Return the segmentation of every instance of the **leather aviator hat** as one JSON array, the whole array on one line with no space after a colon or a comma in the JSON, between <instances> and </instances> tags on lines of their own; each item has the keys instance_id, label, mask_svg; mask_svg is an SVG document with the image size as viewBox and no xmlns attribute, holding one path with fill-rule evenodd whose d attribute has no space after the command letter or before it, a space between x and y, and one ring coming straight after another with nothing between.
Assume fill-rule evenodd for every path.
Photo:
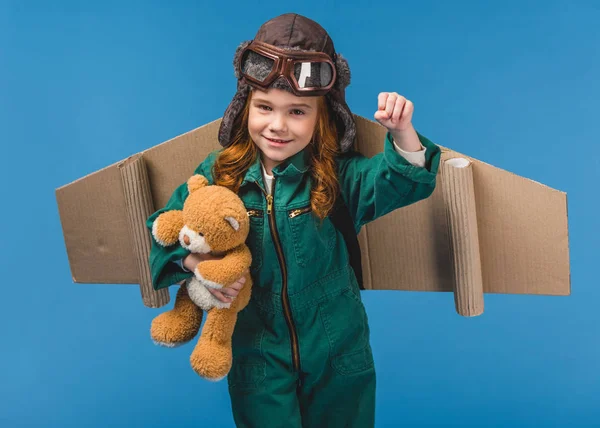
<instances>
[{"instance_id":1,"label":"leather aviator hat","mask_svg":"<svg viewBox=\"0 0 600 428\"><path fill-rule=\"evenodd\" d=\"M347 60L335 51L333 42L325 30L316 22L298 14L287 13L269 20L260 27L254 39L240 44L236 50L234 58L235 75L238 80L237 91L225 112L220 127L218 137L220 143L224 148L231 144L234 124L243 109L252 87L264 90L275 88L285 90L297 96L325 96L334 113L337 127L340 149L343 153L351 148L355 138L356 130L353 116L345 100L345 88L350 84L350 72Z\"/></svg>"}]
</instances>

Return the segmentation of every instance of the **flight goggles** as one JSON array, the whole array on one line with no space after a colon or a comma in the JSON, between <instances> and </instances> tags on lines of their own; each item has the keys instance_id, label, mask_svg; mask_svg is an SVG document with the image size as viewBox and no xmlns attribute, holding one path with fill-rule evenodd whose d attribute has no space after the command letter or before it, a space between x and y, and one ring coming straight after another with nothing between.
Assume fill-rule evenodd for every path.
<instances>
[{"instance_id":1,"label":"flight goggles","mask_svg":"<svg viewBox=\"0 0 600 428\"><path fill-rule=\"evenodd\" d=\"M253 41L242 52L238 66L241 76L250 84L265 90L277 79L282 75L288 82L296 96L317 96L326 94L336 81L336 68L330 56L321 52L294 51L284 50L263 42Z\"/></svg>"}]
</instances>

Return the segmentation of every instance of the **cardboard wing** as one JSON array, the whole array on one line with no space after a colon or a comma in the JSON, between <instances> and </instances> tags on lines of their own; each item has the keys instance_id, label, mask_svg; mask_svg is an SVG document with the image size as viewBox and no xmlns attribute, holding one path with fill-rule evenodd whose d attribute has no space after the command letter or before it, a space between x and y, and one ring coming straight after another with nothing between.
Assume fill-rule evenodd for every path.
<instances>
[{"instance_id":1,"label":"cardboard wing","mask_svg":"<svg viewBox=\"0 0 600 428\"><path fill-rule=\"evenodd\" d=\"M442 147L442 158L436 189L429 198L393 212L365 226L359 236L361 247L365 289L377 290L454 291L457 312L463 315L477 315L483 312L483 293L570 295L570 280L566 194L535 182ZM176 187L186 181L209 152L218 148L217 134L220 123L219 119L86 176L55 190L73 281L79 283L123 283L140 284L144 304L156 308L169 302L167 290L154 291L151 285L148 262L151 238L144 224L148 216L165 205ZM382 150L386 129L377 123L355 115L357 126L357 150L369 158Z\"/></svg>"}]
</instances>

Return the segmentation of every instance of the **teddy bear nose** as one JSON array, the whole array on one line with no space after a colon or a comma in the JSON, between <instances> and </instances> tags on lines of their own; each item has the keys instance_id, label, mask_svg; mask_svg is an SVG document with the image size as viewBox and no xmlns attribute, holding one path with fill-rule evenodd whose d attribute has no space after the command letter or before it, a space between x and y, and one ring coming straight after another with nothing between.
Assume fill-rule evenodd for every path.
<instances>
[{"instance_id":1,"label":"teddy bear nose","mask_svg":"<svg viewBox=\"0 0 600 428\"><path fill-rule=\"evenodd\" d=\"M186 235L184 235L183 240L186 245L190 245L190 240L188 236Z\"/></svg>"}]
</instances>

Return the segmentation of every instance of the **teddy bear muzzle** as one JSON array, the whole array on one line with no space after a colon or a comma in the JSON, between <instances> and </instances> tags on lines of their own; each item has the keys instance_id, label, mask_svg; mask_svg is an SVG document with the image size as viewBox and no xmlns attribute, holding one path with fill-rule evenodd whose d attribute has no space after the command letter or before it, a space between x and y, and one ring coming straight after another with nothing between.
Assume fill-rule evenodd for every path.
<instances>
[{"instance_id":1,"label":"teddy bear muzzle","mask_svg":"<svg viewBox=\"0 0 600 428\"><path fill-rule=\"evenodd\" d=\"M189 250L194 253L201 253L203 254L210 253L211 249L206 240L203 233L196 231L186 225L180 231L179 239L181 246Z\"/></svg>"}]
</instances>

